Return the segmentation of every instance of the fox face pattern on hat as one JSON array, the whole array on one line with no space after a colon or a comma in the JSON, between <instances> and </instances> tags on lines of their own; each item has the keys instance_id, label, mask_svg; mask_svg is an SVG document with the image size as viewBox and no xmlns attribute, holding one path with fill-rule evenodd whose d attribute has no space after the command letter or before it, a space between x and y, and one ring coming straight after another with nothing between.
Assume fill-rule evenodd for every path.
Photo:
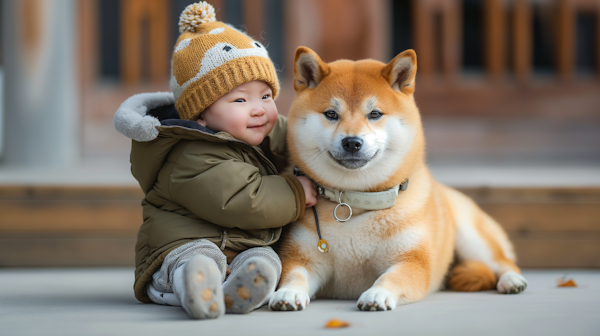
<instances>
[{"instance_id":1,"label":"fox face pattern on hat","mask_svg":"<svg viewBox=\"0 0 600 336\"><path fill-rule=\"evenodd\" d=\"M203 111L219 98L238 86L247 82L258 80L263 81L271 87L275 99L279 90L279 84L275 68L268 55L266 48L259 42L229 25L216 20L213 7L204 1L188 5L181 15L179 25L181 33L175 45L172 61L172 73L170 85L176 100L176 108L181 118L188 120L196 120Z\"/></svg>"}]
</instances>

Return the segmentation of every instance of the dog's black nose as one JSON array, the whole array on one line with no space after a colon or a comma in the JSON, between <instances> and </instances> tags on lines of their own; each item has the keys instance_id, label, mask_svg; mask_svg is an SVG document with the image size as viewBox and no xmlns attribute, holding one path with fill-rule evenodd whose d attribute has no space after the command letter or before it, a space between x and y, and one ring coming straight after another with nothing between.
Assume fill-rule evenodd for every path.
<instances>
[{"instance_id":1,"label":"dog's black nose","mask_svg":"<svg viewBox=\"0 0 600 336\"><path fill-rule=\"evenodd\" d=\"M342 145L343 147L347 152L354 153L358 152L361 148L363 143L362 139L358 137L347 137L342 140Z\"/></svg>"}]
</instances>

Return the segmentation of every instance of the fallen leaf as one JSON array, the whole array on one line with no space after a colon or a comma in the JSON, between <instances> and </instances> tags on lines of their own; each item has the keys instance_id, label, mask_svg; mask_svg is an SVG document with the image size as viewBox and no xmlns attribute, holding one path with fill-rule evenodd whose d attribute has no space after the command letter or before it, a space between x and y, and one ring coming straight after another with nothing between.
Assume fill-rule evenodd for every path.
<instances>
[{"instance_id":1,"label":"fallen leaf","mask_svg":"<svg viewBox=\"0 0 600 336\"><path fill-rule=\"evenodd\" d=\"M343 328L348 327L351 325L347 322L336 319L331 319L330 321L326 323L325 328Z\"/></svg>"},{"instance_id":2,"label":"fallen leaf","mask_svg":"<svg viewBox=\"0 0 600 336\"><path fill-rule=\"evenodd\" d=\"M565 281L564 279L560 279L559 282L558 287L577 287L576 283L571 279Z\"/></svg>"}]
</instances>

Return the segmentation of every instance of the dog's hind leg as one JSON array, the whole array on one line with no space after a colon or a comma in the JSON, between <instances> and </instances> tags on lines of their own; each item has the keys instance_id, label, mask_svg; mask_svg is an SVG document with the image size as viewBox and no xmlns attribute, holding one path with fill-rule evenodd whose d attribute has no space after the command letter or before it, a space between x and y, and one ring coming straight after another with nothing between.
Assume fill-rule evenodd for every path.
<instances>
[{"instance_id":1,"label":"dog's hind leg","mask_svg":"<svg viewBox=\"0 0 600 336\"><path fill-rule=\"evenodd\" d=\"M487 290L495 288L502 294L516 294L522 292L527 286L527 282L521 274L515 262L515 255L511 244L506 234L498 223L481 210L472 200L457 191L447 188L447 194L451 204L456 223L456 241L455 250L458 263L451 271L448 285L452 290L463 291L474 291Z\"/></svg>"}]
</instances>

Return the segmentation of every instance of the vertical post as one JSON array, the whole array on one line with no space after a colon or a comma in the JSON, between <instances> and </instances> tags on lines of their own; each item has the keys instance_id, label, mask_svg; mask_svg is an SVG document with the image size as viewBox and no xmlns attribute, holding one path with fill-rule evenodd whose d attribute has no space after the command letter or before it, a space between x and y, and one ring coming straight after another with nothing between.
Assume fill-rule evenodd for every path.
<instances>
[{"instance_id":1,"label":"vertical post","mask_svg":"<svg viewBox=\"0 0 600 336\"><path fill-rule=\"evenodd\" d=\"M78 56L79 62L78 66L79 76L78 81L80 96L80 129L83 129L84 121L86 119L88 111L92 111L94 102L91 98L93 95L93 85L99 73L99 59L98 55L99 47L99 5L98 0L78 0L77 5L77 25L79 28L78 45ZM80 137L83 137L83 131L80 131Z\"/></svg>"},{"instance_id":2,"label":"vertical post","mask_svg":"<svg viewBox=\"0 0 600 336\"><path fill-rule=\"evenodd\" d=\"M446 1L442 17L442 70L447 78L455 78L459 70L461 57L461 51L462 41L461 43L462 23L460 9L460 1Z\"/></svg>"},{"instance_id":3,"label":"vertical post","mask_svg":"<svg viewBox=\"0 0 600 336\"><path fill-rule=\"evenodd\" d=\"M419 74L424 75L432 75L434 68L434 38L433 19L434 13L430 6L428 6L428 1L418 0L413 0L412 4L413 10L413 16L414 46L419 59L418 60Z\"/></svg>"},{"instance_id":4,"label":"vertical post","mask_svg":"<svg viewBox=\"0 0 600 336\"><path fill-rule=\"evenodd\" d=\"M370 52L365 56L387 63L396 55L391 55L391 33L392 29L390 19L391 6L390 1L384 0L371 0L366 3L367 6L365 15L370 19L367 25L368 32L367 34L366 49Z\"/></svg>"},{"instance_id":5,"label":"vertical post","mask_svg":"<svg viewBox=\"0 0 600 336\"><path fill-rule=\"evenodd\" d=\"M146 40L149 42L149 76L151 81L157 83L164 83L169 76L170 64L170 52L175 41L171 41L170 9L170 1L166 0L155 0L147 2L148 10L148 14L149 32L142 32L148 35Z\"/></svg>"},{"instance_id":6,"label":"vertical post","mask_svg":"<svg viewBox=\"0 0 600 336\"><path fill-rule=\"evenodd\" d=\"M151 81L160 83L166 80L169 70L169 30L169 2L165 0L155 0L151 1L141 0L121 0L121 78L125 84L138 84L142 78L142 57L147 57L149 61L149 76ZM142 55L142 42L145 38L149 46L146 54ZM142 31L142 25L145 19L148 24L148 31Z\"/></svg>"},{"instance_id":7,"label":"vertical post","mask_svg":"<svg viewBox=\"0 0 600 336\"><path fill-rule=\"evenodd\" d=\"M504 70L505 60L505 15L503 0L485 0L484 5L485 39L484 47L485 53L485 64L488 74L493 78L498 78Z\"/></svg>"},{"instance_id":8,"label":"vertical post","mask_svg":"<svg viewBox=\"0 0 600 336\"><path fill-rule=\"evenodd\" d=\"M365 41L367 37L365 13L365 5L364 1L354 1L352 6L348 6L345 0L330 0L318 2L318 9L321 14L320 20L321 30L319 33L321 36L320 47L321 51L320 55L323 60L327 62L331 62L342 58L355 60L363 58L364 52L363 48L357 48L357 41ZM336 17L335 21L332 17Z\"/></svg>"},{"instance_id":9,"label":"vertical post","mask_svg":"<svg viewBox=\"0 0 600 336\"><path fill-rule=\"evenodd\" d=\"M98 76L98 70L99 34L98 30L99 20L99 9L98 0L77 0L77 24L79 28L78 44L79 54L79 83L81 90L85 92L86 90Z\"/></svg>"},{"instance_id":10,"label":"vertical post","mask_svg":"<svg viewBox=\"0 0 600 336\"><path fill-rule=\"evenodd\" d=\"M143 0L121 0L121 7L120 41L121 49L120 59L121 65L120 69L121 81L126 84L135 84L140 82L141 78L141 33L141 22L143 18Z\"/></svg>"},{"instance_id":11,"label":"vertical post","mask_svg":"<svg viewBox=\"0 0 600 336\"><path fill-rule=\"evenodd\" d=\"M264 31L265 7L264 0L245 0L243 7L244 11L243 15L244 21L248 34L256 40L260 40L260 34Z\"/></svg>"},{"instance_id":12,"label":"vertical post","mask_svg":"<svg viewBox=\"0 0 600 336\"><path fill-rule=\"evenodd\" d=\"M2 164L12 166L35 167L65 166L71 164L79 158L79 128L76 53L77 30L75 26L76 14L74 0L3 0L2 4L3 44L5 76L4 87L5 135L5 151Z\"/></svg>"},{"instance_id":13,"label":"vertical post","mask_svg":"<svg viewBox=\"0 0 600 336\"><path fill-rule=\"evenodd\" d=\"M1 161L3 156L4 150L4 146L3 142L4 138L4 116L3 114L4 104L0 104L0 163ZM4 74L3 69L4 68L0 67L0 102L4 102L3 96L4 90L3 86L4 82Z\"/></svg>"},{"instance_id":14,"label":"vertical post","mask_svg":"<svg viewBox=\"0 0 600 336\"><path fill-rule=\"evenodd\" d=\"M415 49L419 58L419 73L423 75L429 75L433 74L435 70L436 59L438 56L444 74L446 78L453 78L458 73L460 66L461 48L462 44L461 39L461 33L462 29L460 12L461 4L461 0L413 0L412 4L413 8L413 19L414 41ZM441 19L441 31L437 32L435 28L435 20L436 13L440 13ZM436 47L437 41L440 41L441 45Z\"/></svg>"},{"instance_id":15,"label":"vertical post","mask_svg":"<svg viewBox=\"0 0 600 336\"><path fill-rule=\"evenodd\" d=\"M526 80L530 77L531 68L532 52L531 48L532 42L532 33L533 27L531 23L531 13L530 6L526 0L515 0L514 4L513 19L513 57L514 71L518 80Z\"/></svg>"},{"instance_id":16,"label":"vertical post","mask_svg":"<svg viewBox=\"0 0 600 336\"><path fill-rule=\"evenodd\" d=\"M220 21L226 22L225 13L225 3L224 5L225 0L209 0L206 2L208 2L214 7L216 16L216 19ZM175 23L178 24L178 23L179 22ZM192 2L191 0L190 3Z\"/></svg>"},{"instance_id":17,"label":"vertical post","mask_svg":"<svg viewBox=\"0 0 600 336\"><path fill-rule=\"evenodd\" d=\"M567 79L572 76L574 70L575 44L575 12L570 0L560 0L557 7L557 56L557 68L560 78Z\"/></svg>"},{"instance_id":18,"label":"vertical post","mask_svg":"<svg viewBox=\"0 0 600 336\"><path fill-rule=\"evenodd\" d=\"M600 77L600 2L595 9L596 15L596 39L595 43L596 49L596 68L597 76Z\"/></svg>"}]
</instances>

